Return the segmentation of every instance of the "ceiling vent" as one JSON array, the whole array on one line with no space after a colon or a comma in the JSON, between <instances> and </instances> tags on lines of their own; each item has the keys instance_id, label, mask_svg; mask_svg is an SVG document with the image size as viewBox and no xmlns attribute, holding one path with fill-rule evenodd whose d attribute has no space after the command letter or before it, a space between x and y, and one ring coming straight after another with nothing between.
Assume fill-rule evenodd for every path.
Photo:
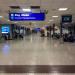
<instances>
[{"instance_id":1,"label":"ceiling vent","mask_svg":"<svg viewBox=\"0 0 75 75\"><path fill-rule=\"evenodd\" d=\"M12 9L20 9L20 6L8 6Z\"/></svg>"},{"instance_id":2,"label":"ceiling vent","mask_svg":"<svg viewBox=\"0 0 75 75\"><path fill-rule=\"evenodd\" d=\"M40 6L31 6L31 9L40 9Z\"/></svg>"}]
</instances>

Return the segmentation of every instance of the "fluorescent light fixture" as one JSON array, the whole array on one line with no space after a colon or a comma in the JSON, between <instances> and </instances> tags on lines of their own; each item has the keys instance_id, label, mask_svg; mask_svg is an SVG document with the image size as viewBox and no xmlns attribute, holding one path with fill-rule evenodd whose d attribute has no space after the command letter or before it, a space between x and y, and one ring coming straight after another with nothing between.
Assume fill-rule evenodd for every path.
<instances>
[{"instance_id":1,"label":"fluorescent light fixture","mask_svg":"<svg viewBox=\"0 0 75 75\"><path fill-rule=\"evenodd\" d=\"M8 21L10 21L9 19Z\"/></svg>"},{"instance_id":2,"label":"fluorescent light fixture","mask_svg":"<svg viewBox=\"0 0 75 75\"><path fill-rule=\"evenodd\" d=\"M60 8L57 10L61 11L65 11L69 9L67 8Z\"/></svg>"},{"instance_id":3,"label":"fluorescent light fixture","mask_svg":"<svg viewBox=\"0 0 75 75\"><path fill-rule=\"evenodd\" d=\"M58 18L58 16L51 16L54 18Z\"/></svg>"},{"instance_id":4,"label":"fluorescent light fixture","mask_svg":"<svg viewBox=\"0 0 75 75\"><path fill-rule=\"evenodd\" d=\"M53 21L55 20L49 20L49 22Z\"/></svg>"},{"instance_id":5,"label":"fluorescent light fixture","mask_svg":"<svg viewBox=\"0 0 75 75\"><path fill-rule=\"evenodd\" d=\"M33 22L31 23L35 23L37 22Z\"/></svg>"},{"instance_id":6,"label":"fluorescent light fixture","mask_svg":"<svg viewBox=\"0 0 75 75\"><path fill-rule=\"evenodd\" d=\"M19 22L15 22L13 23L17 23Z\"/></svg>"},{"instance_id":7,"label":"fluorescent light fixture","mask_svg":"<svg viewBox=\"0 0 75 75\"><path fill-rule=\"evenodd\" d=\"M27 8L29 9L21 9L25 12L31 12L31 9Z\"/></svg>"},{"instance_id":8,"label":"fluorescent light fixture","mask_svg":"<svg viewBox=\"0 0 75 75\"><path fill-rule=\"evenodd\" d=\"M49 21L48 23L50 23Z\"/></svg>"},{"instance_id":9,"label":"fluorescent light fixture","mask_svg":"<svg viewBox=\"0 0 75 75\"><path fill-rule=\"evenodd\" d=\"M0 16L0 18L3 18L3 16Z\"/></svg>"}]
</instances>

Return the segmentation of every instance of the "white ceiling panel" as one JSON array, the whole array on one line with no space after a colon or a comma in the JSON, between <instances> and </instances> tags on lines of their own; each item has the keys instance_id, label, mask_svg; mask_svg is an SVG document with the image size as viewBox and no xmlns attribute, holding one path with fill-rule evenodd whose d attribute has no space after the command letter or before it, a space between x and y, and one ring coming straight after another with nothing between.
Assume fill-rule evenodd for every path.
<instances>
[{"instance_id":1,"label":"white ceiling panel","mask_svg":"<svg viewBox=\"0 0 75 75\"><path fill-rule=\"evenodd\" d=\"M14 6L12 5L16 6L20 6L22 8L26 8L32 6L41 6L42 9L44 9L48 10L48 14L46 16L46 20L43 22L36 22L40 25L41 25L45 24L43 25L47 24L50 19L54 19L54 22L58 23L59 21L60 23L60 18L62 14L73 14L73 17L75 17L75 0L0 0L0 15L4 16L5 20L8 19L8 12L7 11L9 10L9 6ZM59 12L58 9L59 8L66 8L64 7L69 8L67 11L63 12ZM51 17L54 15L58 15L60 17L55 19ZM22 22L19 24L24 24L29 22ZM73 21L75 21L75 18L73 18Z\"/></svg>"}]
</instances>

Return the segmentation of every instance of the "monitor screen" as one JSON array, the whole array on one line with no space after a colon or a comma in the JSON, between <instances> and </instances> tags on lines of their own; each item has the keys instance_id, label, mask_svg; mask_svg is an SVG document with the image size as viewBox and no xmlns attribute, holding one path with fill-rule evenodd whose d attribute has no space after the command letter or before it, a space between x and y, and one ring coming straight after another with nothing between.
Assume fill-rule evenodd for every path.
<instances>
[{"instance_id":1,"label":"monitor screen","mask_svg":"<svg viewBox=\"0 0 75 75\"><path fill-rule=\"evenodd\" d=\"M63 15L62 18L62 23L65 23L72 22L72 15Z\"/></svg>"},{"instance_id":2,"label":"monitor screen","mask_svg":"<svg viewBox=\"0 0 75 75\"><path fill-rule=\"evenodd\" d=\"M6 34L7 33L11 32L10 31L10 27L8 26L2 26L1 28L1 32Z\"/></svg>"}]
</instances>

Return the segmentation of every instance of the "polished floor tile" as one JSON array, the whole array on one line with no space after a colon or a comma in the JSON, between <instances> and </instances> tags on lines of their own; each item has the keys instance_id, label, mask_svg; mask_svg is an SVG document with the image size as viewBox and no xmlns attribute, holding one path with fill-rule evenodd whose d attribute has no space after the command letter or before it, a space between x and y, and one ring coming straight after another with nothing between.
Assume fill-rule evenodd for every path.
<instances>
[{"instance_id":1,"label":"polished floor tile","mask_svg":"<svg viewBox=\"0 0 75 75\"><path fill-rule=\"evenodd\" d=\"M64 65L62 66L67 65L73 65L74 67L75 63L75 43L66 43L62 42L62 44L60 40L56 40L45 37L44 38L39 36L40 35L30 35L32 36L27 36L23 39L25 40L12 40L1 43L0 44L0 65L49 65L47 66L56 65Z\"/></svg>"},{"instance_id":2,"label":"polished floor tile","mask_svg":"<svg viewBox=\"0 0 75 75\"><path fill-rule=\"evenodd\" d=\"M14 73L16 74L12 73L13 74L9 73L7 74L1 73L0 75L75 75L75 74L70 74L72 73L68 74L62 74L58 73L60 74L56 73L52 73L48 74L47 73L43 74L45 73L39 74L35 73L37 74L31 73L22 74L18 74Z\"/></svg>"},{"instance_id":3,"label":"polished floor tile","mask_svg":"<svg viewBox=\"0 0 75 75\"><path fill-rule=\"evenodd\" d=\"M19 40L9 41L2 43L0 43L0 65L75 65L75 43L62 43L61 45L60 40L56 40L45 38L47 37L43 38L39 36L34 35L32 36L28 36L24 38L26 39L22 40Z\"/></svg>"}]
</instances>

